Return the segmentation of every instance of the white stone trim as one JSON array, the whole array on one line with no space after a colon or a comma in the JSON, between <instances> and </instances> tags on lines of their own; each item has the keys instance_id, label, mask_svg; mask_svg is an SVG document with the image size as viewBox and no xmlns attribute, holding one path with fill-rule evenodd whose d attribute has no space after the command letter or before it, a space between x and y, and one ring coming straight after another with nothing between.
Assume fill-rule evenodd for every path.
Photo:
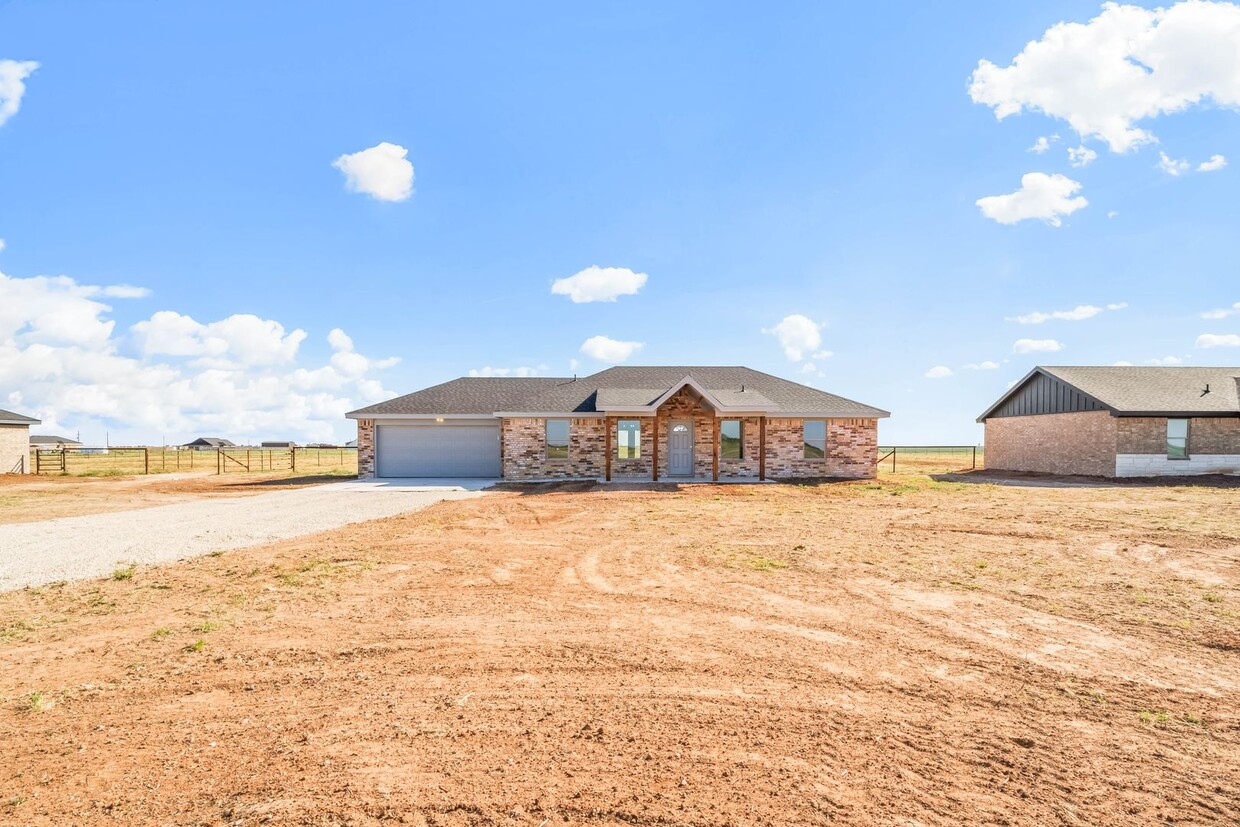
<instances>
[{"instance_id":1,"label":"white stone trim","mask_svg":"<svg viewBox=\"0 0 1240 827\"><path fill-rule=\"evenodd\" d=\"M1240 454L1196 454L1185 460L1169 460L1165 454L1116 454L1116 477L1178 476L1208 474L1240 474Z\"/></svg>"}]
</instances>

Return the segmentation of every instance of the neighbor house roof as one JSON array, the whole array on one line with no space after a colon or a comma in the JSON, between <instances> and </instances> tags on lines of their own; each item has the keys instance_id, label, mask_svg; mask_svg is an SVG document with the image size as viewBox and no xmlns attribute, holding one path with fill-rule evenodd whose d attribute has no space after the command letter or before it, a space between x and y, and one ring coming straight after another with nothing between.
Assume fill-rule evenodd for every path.
<instances>
[{"instance_id":1,"label":"neighbor house roof","mask_svg":"<svg viewBox=\"0 0 1240 827\"><path fill-rule=\"evenodd\" d=\"M233 442L225 438L211 437L200 437L184 445L189 446L201 445L213 447L235 447Z\"/></svg>"},{"instance_id":2,"label":"neighbor house roof","mask_svg":"<svg viewBox=\"0 0 1240 827\"><path fill-rule=\"evenodd\" d=\"M35 445L59 445L78 446L82 444L79 441L64 437L53 435L31 435L29 438L29 443Z\"/></svg>"},{"instance_id":3,"label":"neighbor house roof","mask_svg":"<svg viewBox=\"0 0 1240 827\"><path fill-rule=\"evenodd\" d=\"M721 412L742 411L791 416L816 416L850 418L876 418L889 416L886 411L745 367L689 366L638 367L619 366L582 378L462 378L348 413L348 417L357 419L387 416L596 415L611 412L641 412L651 410L680 388L687 384Z\"/></svg>"},{"instance_id":4,"label":"neighbor house roof","mask_svg":"<svg viewBox=\"0 0 1240 827\"><path fill-rule=\"evenodd\" d=\"M978 419L984 420L1039 373L1055 378L1077 389L1117 416L1240 416L1240 367L1038 366L1014 385Z\"/></svg>"},{"instance_id":5,"label":"neighbor house roof","mask_svg":"<svg viewBox=\"0 0 1240 827\"><path fill-rule=\"evenodd\" d=\"M42 421L40 420L2 409L0 409L0 424L11 425L34 424L38 424Z\"/></svg>"}]
</instances>

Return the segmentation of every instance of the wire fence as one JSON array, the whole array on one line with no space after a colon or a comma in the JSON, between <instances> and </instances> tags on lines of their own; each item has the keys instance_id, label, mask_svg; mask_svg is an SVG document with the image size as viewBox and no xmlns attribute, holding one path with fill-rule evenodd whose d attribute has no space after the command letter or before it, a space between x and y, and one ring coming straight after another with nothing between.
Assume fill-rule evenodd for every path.
<instances>
[{"instance_id":1,"label":"wire fence","mask_svg":"<svg viewBox=\"0 0 1240 827\"><path fill-rule=\"evenodd\" d=\"M979 469L984 467L984 451L982 446L878 446L879 459L878 464L880 472L896 474L901 473L916 474L939 473Z\"/></svg>"},{"instance_id":2,"label":"wire fence","mask_svg":"<svg viewBox=\"0 0 1240 827\"><path fill-rule=\"evenodd\" d=\"M29 469L36 474L54 474L74 476L121 476L198 471L218 473L268 473L291 472L322 473L357 473L357 449L344 447L240 448L200 450L168 447L109 447L102 448L78 447L35 448L31 450Z\"/></svg>"}]
</instances>

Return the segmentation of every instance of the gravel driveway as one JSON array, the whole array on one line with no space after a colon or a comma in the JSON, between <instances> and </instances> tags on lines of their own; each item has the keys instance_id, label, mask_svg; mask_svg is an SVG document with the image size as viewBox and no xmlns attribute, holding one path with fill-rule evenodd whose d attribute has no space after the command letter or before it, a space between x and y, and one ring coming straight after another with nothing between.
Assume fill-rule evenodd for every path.
<instances>
[{"instance_id":1,"label":"gravel driveway","mask_svg":"<svg viewBox=\"0 0 1240 827\"><path fill-rule=\"evenodd\" d=\"M476 497L485 483L429 485L355 482L351 481L228 499L201 500L130 511L54 519L40 522L0 526L0 591L60 581L108 576L120 565L171 562L216 551L243 548L424 508L442 500Z\"/></svg>"}]
</instances>

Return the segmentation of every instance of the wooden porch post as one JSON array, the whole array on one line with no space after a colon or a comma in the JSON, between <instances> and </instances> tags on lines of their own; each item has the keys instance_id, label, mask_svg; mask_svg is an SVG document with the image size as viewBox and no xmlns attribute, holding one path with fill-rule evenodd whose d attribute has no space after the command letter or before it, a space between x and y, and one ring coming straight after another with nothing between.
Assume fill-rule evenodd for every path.
<instances>
[{"instance_id":1,"label":"wooden porch post","mask_svg":"<svg viewBox=\"0 0 1240 827\"><path fill-rule=\"evenodd\" d=\"M612 441L612 420L609 416L604 418L606 432L605 439L605 481L611 482Z\"/></svg>"},{"instance_id":2,"label":"wooden porch post","mask_svg":"<svg viewBox=\"0 0 1240 827\"><path fill-rule=\"evenodd\" d=\"M766 436L766 416L761 416L759 426L759 477L760 481L764 481L766 477L765 472Z\"/></svg>"},{"instance_id":3,"label":"wooden porch post","mask_svg":"<svg viewBox=\"0 0 1240 827\"><path fill-rule=\"evenodd\" d=\"M712 423L712 480L717 482L719 478L719 453L720 431L720 421L718 416L714 416Z\"/></svg>"},{"instance_id":4,"label":"wooden porch post","mask_svg":"<svg viewBox=\"0 0 1240 827\"><path fill-rule=\"evenodd\" d=\"M659 471L658 467L659 457L659 438L658 419L657 414L652 417L652 481L657 482L659 477Z\"/></svg>"}]
</instances>

